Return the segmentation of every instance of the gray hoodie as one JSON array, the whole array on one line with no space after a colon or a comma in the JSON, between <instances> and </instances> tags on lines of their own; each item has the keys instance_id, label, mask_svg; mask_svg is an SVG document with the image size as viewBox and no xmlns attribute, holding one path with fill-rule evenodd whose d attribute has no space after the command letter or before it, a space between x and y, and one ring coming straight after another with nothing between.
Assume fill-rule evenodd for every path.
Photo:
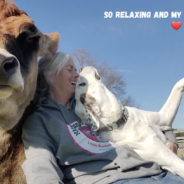
<instances>
[{"instance_id":1,"label":"gray hoodie","mask_svg":"<svg viewBox=\"0 0 184 184\"><path fill-rule=\"evenodd\" d=\"M71 110L67 110L66 108L49 97L43 99L37 109L27 120L23 128L23 134L22 136L25 148L26 159L22 166L26 176L27 184L59 184L63 183L72 184L105 184L114 182L121 179L144 177L156 175L162 172L160 168L156 163L145 161L138 156L132 149L127 146L114 147L112 143L102 139L87 127L81 123L79 118L76 115L74 111L75 105L75 101L71 99ZM174 141L174 135L169 132L170 141Z\"/></svg>"}]
</instances>

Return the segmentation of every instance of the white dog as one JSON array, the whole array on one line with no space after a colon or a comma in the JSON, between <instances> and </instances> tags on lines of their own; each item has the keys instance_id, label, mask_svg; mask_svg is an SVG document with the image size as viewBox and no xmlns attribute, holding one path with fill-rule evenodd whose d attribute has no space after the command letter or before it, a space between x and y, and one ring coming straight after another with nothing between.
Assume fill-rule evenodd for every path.
<instances>
[{"instance_id":1,"label":"white dog","mask_svg":"<svg viewBox=\"0 0 184 184\"><path fill-rule=\"evenodd\" d=\"M162 131L166 130L170 130L181 100L184 89L184 78L175 84L168 99L165 104L159 112L152 112L140 110L132 107L122 107L122 106L115 97L105 86L101 81L100 77L96 69L92 67L85 67L81 72L77 83L75 96L76 100L76 104L75 113L81 118L82 122L88 124L94 124L90 127L95 131L99 131L101 137L112 142L116 143L116 145L125 144L129 146L144 160L157 162L162 168L180 176L184 179L184 162L168 148L166 146L166 138Z\"/></svg>"}]
</instances>

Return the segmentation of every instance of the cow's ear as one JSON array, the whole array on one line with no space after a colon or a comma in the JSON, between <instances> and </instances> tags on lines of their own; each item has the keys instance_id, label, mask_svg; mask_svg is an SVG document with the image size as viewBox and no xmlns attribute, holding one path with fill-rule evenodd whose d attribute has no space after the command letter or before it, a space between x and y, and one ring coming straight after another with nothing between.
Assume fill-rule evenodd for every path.
<instances>
[{"instance_id":1,"label":"cow's ear","mask_svg":"<svg viewBox=\"0 0 184 184\"><path fill-rule=\"evenodd\" d=\"M39 56L48 59L46 60L51 60L55 52L57 51L59 42L60 35L56 32L49 34L44 34L41 39L40 44L40 49Z\"/></svg>"}]
</instances>

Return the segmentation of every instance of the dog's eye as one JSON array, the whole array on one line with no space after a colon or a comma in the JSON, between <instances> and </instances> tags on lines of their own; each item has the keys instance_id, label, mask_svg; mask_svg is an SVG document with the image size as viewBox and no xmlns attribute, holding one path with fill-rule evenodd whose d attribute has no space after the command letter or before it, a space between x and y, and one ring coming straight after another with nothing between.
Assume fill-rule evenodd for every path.
<instances>
[{"instance_id":1,"label":"dog's eye","mask_svg":"<svg viewBox=\"0 0 184 184\"><path fill-rule=\"evenodd\" d=\"M79 86L85 86L87 84L83 82L84 83L80 83Z\"/></svg>"},{"instance_id":2,"label":"dog's eye","mask_svg":"<svg viewBox=\"0 0 184 184\"><path fill-rule=\"evenodd\" d=\"M95 74L95 78L98 80L100 80L100 76L96 74L96 71Z\"/></svg>"}]
</instances>

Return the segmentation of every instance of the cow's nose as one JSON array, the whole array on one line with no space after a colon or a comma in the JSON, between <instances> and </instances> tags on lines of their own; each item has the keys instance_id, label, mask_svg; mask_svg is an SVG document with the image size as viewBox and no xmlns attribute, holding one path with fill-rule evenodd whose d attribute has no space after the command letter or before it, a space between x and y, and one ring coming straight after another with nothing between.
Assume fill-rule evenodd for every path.
<instances>
[{"instance_id":1,"label":"cow's nose","mask_svg":"<svg viewBox=\"0 0 184 184\"><path fill-rule=\"evenodd\" d=\"M2 70L4 74L9 75L14 74L12 73L16 72L17 66L18 68L18 63L16 58L14 57L6 57L2 62Z\"/></svg>"}]
</instances>

